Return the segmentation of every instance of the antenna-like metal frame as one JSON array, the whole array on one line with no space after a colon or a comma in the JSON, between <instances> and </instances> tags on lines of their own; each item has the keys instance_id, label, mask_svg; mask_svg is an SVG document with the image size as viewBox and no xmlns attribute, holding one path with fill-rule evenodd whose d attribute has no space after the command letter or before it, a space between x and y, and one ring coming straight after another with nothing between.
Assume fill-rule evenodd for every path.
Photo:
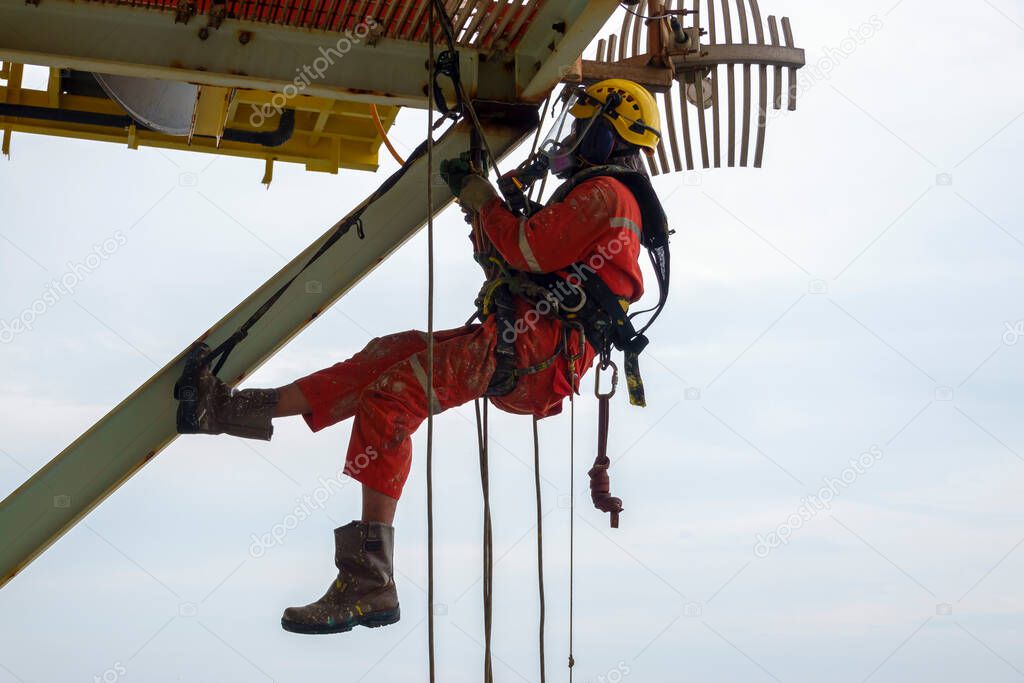
<instances>
[{"instance_id":1,"label":"antenna-like metal frame","mask_svg":"<svg viewBox=\"0 0 1024 683\"><path fill-rule=\"evenodd\" d=\"M620 31L598 41L595 59L582 59L573 73L567 74L565 81L590 83L609 78L626 78L642 84L654 93L662 109L663 137L655 156L647 158L653 175L703 168L762 166L769 109L782 110L784 79L787 110L794 111L797 104L797 70L805 65L805 52L795 46L790 19L769 15L764 22L758 0L643 0L625 13ZM769 82L774 96L769 104Z\"/></svg>"}]
</instances>

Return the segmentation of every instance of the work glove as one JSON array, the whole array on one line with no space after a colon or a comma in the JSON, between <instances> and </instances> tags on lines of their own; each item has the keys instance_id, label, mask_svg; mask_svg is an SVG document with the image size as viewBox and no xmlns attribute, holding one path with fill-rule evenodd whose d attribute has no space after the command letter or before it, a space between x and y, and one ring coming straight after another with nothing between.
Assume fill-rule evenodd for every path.
<instances>
[{"instance_id":1,"label":"work glove","mask_svg":"<svg viewBox=\"0 0 1024 683\"><path fill-rule=\"evenodd\" d=\"M462 190L463 184L466 178L474 173L467 158L459 158L447 159L442 161L440 167L440 174L442 179L448 186L453 195L458 196Z\"/></svg>"},{"instance_id":2,"label":"work glove","mask_svg":"<svg viewBox=\"0 0 1024 683\"><path fill-rule=\"evenodd\" d=\"M479 175L473 174L464 179L460 192L456 193L463 209L477 214L487 203L499 196L493 187L486 179Z\"/></svg>"}]
</instances>

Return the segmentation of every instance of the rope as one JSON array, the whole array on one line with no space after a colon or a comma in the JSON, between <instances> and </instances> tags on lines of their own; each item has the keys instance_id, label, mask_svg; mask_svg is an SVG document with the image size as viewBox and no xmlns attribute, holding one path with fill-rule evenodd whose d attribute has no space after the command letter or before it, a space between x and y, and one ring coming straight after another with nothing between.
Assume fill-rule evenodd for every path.
<instances>
[{"instance_id":1,"label":"rope","mask_svg":"<svg viewBox=\"0 0 1024 683\"><path fill-rule=\"evenodd\" d=\"M540 682L545 683L546 679L545 650L545 619L546 615L545 600L543 550L542 505L541 481L540 472L540 451L538 425L538 418L533 416L534 459L537 527L537 545L539 612L539 652Z\"/></svg>"},{"instance_id":2,"label":"rope","mask_svg":"<svg viewBox=\"0 0 1024 683\"><path fill-rule=\"evenodd\" d=\"M428 644L429 682L435 682L434 566L433 474L434 339L433 335L434 317L434 266L433 183L428 181L433 169L433 125L434 111L433 100L428 94L427 148L427 190L428 294L427 347L427 441L426 474L428 567ZM428 62L429 78L432 83L435 70L434 41L434 7L432 3L429 13L430 32L428 38L429 53Z\"/></svg>"},{"instance_id":3,"label":"rope","mask_svg":"<svg viewBox=\"0 0 1024 683\"><path fill-rule=\"evenodd\" d=\"M488 433L489 429L488 402L477 399L474 403L476 416L480 463L481 482L483 501L483 572L484 635L485 641L484 674L484 683L493 683L492 648L493 586L493 541L490 502L489 501Z\"/></svg>"},{"instance_id":4,"label":"rope","mask_svg":"<svg viewBox=\"0 0 1024 683\"><path fill-rule=\"evenodd\" d=\"M364 238L361 216L366 209L392 189L412 166L414 162L419 160L433 143L430 133L433 129L433 101L428 91L428 140L413 151L405 163L351 214L336 225L334 231L305 264L255 311L238 330L202 358L201 364L213 363L216 359L212 372L217 375L236 346L246 338L251 328L274 306L300 275L306 271L354 226L360 238ZM473 124L480 137L494 171L500 178L500 172L472 102L467 97L461 79L455 78L455 85L463 99ZM431 11L427 14L432 26L436 20L435 10L439 9L449 51L455 52L454 31L450 18L440 0L430 3ZM432 84L436 71L436 61L434 57L433 32L428 47L430 55L428 69ZM432 193L428 187L428 201L432 201ZM428 209L432 218L432 205Z\"/></svg>"},{"instance_id":5,"label":"rope","mask_svg":"<svg viewBox=\"0 0 1024 683\"><path fill-rule=\"evenodd\" d=\"M464 105L465 109L480 137L483 146L487 153L487 159L498 178L502 177L497 162L491 149L481 123L478 117L472 100L466 92L460 78L455 78L454 84ZM456 52L454 27L442 0L434 0L431 4L432 9L436 9L440 17L448 48L452 52Z\"/></svg>"},{"instance_id":6,"label":"rope","mask_svg":"<svg viewBox=\"0 0 1024 683\"><path fill-rule=\"evenodd\" d=\"M488 402L478 399L475 403L480 461L481 483L484 507L483 554L483 588L485 643L484 683L493 683L492 649L493 597L493 540L489 496L488 439ZM428 416L427 453L428 546L428 601L431 607L428 616L428 634L431 683L435 681L435 664L433 602L433 500L432 477L433 416L431 412ZM539 448L539 436L536 416L533 420L538 551L538 583L540 606L539 631L539 644L541 683L546 682L544 638L545 608L543 565L542 503L540 483ZM428 253L430 258L428 273L428 384L431 397L433 393L433 292L434 278L432 194L428 183ZM455 52L454 30L442 0L433 0L430 4L428 18L429 82L434 83L435 73L434 41L436 15L440 16L449 51ZM454 83L457 90L487 156L487 161L499 178L501 173L472 101L465 92L461 79L455 78ZM427 148L429 173L433 169L432 156L433 100L428 95L428 141ZM573 661L572 650L572 539L570 545L570 634L569 661L571 682ZM533 146L539 142L540 126ZM551 97L545 103L542 121Z\"/></svg>"},{"instance_id":7,"label":"rope","mask_svg":"<svg viewBox=\"0 0 1024 683\"><path fill-rule=\"evenodd\" d=\"M530 157L533 157L536 152L545 123L550 103L553 96L553 90L545 100L539 119L538 127L533 141L531 146ZM536 186L530 188L528 199L531 201L540 201L543 195L544 183L546 180L546 174L540 186L540 192L535 195Z\"/></svg>"},{"instance_id":8,"label":"rope","mask_svg":"<svg viewBox=\"0 0 1024 683\"><path fill-rule=\"evenodd\" d=\"M250 330L277 302L300 276L322 257L345 235L354 227L360 240L365 238L362 219L362 215L367 208L388 193L400 181L413 165L425 155L427 142L423 142L410 156L406 163L381 184L379 188L358 206L352 213L337 224L332 233L298 271L271 295L232 335L203 357L199 364L206 364L218 359L212 370L213 374L217 375L236 346L246 338Z\"/></svg>"},{"instance_id":9,"label":"rope","mask_svg":"<svg viewBox=\"0 0 1024 683\"><path fill-rule=\"evenodd\" d=\"M571 364L572 381L570 397L570 516L569 561L569 578L568 657L569 682L572 683L575 662L574 657L574 543L575 501L574 485L575 467L574 463L575 453L575 402L574 397L578 380L575 369L575 364Z\"/></svg>"}]
</instances>

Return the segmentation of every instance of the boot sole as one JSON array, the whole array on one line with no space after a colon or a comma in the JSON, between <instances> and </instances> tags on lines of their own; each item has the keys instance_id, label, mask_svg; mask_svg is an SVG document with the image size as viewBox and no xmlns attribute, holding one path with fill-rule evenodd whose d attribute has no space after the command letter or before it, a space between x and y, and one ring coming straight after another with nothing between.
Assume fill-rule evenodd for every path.
<instances>
[{"instance_id":1,"label":"boot sole","mask_svg":"<svg viewBox=\"0 0 1024 683\"><path fill-rule=\"evenodd\" d=\"M357 626L362 626L370 628L376 628L393 624L400 620L400 607L393 610L386 610L372 613L344 622L330 626L307 624L292 621L282 618L281 625L283 629L292 633L317 635L342 633L350 631Z\"/></svg>"},{"instance_id":2,"label":"boot sole","mask_svg":"<svg viewBox=\"0 0 1024 683\"><path fill-rule=\"evenodd\" d=\"M176 417L176 431L180 434L195 434L200 432L197 412L199 399L199 377L202 367L200 361L210 351L210 347L204 343L198 343L189 353L185 361L185 366L181 376L175 383L173 393L175 399L179 401Z\"/></svg>"}]
</instances>

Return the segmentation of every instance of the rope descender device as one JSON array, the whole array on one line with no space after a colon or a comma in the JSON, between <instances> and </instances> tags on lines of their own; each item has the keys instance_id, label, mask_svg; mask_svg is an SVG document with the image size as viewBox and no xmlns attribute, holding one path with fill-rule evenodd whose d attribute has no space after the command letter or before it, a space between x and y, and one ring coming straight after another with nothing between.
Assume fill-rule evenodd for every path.
<instances>
[{"instance_id":1,"label":"rope descender device","mask_svg":"<svg viewBox=\"0 0 1024 683\"><path fill-rule=\"evenodd\" d=\"M595 373L595 394L599 401L598 438L598 454L591 469L588 473L590 480L591 498L596 509L610 514L610 528L619 528L619 515L623 510L622 500L610 494L610 479L608 471L611 463L607 453L610 412L610 399L615 395L618 382L618 368L609 358L601 361ZM612 369L611 389L605 393L601 393L601 372Z\"/></svg>"}]
</instances>

